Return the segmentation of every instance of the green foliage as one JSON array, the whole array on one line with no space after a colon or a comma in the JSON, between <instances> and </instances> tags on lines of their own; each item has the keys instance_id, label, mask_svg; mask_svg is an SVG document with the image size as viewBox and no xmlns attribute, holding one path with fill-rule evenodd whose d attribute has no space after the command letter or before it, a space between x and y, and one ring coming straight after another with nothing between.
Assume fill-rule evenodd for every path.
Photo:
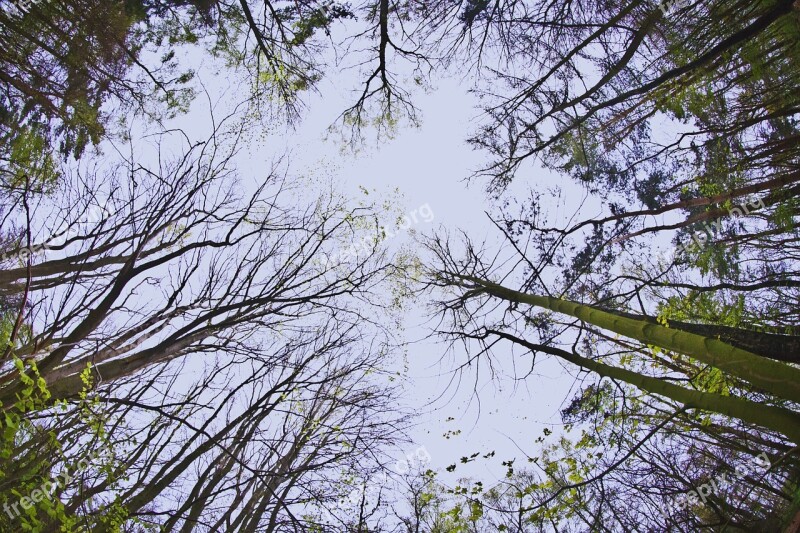
<instances>
[{"instance_id":1,"label":"green foliage","mask_svg":"<svg viewBox=\"0 0 800 533\"><path fill-rule=\"evenodd\" d=\"M673 320L685 322L699 321L705 323L737 327L741 326L745 308L745 299L742 294L729 301L724 295L709 292L689 291L684 297L672 296L658 303L658 316L660 320Z\"/></svg>"},{"instance_id":2,"label":"green foliage","mask_svg":"<svg viewBox=\"0 0 800 533\"><path fill-rule=\"evenodd\" d=\"M348 6L340 4L330 4L312 10L309 14L305 14L293 23L294 34L292 39L288 43L290 47L294 47L302 45L315 34L316 31L322 29L329 35L329 27L335 20L355 17ZM287 13L286 9L283 13Z\"/></svg>"},{"instance_id":3,"label":"green foliage","mask_svg":"<svg viewBox=\"0 0 800 533\"><path fill-rule=\"evenodd\" d=\"M796 198L790 198L785 201L778 204L772 214L771 219L772 224L784 232L796 233L796 227L794 217L800 207L800 201Z\"/></svg>"},{"instance_id":4,"label":"green foliage","mask_svg":"<svg viewBox=\"0 0 800 533\"><path fill-rule=\"evenodd\" d=\"M114 490L121 473L120 466L116 462L114 448L106 429L107 421L101 415L102 410L98 397L87 392L92 388L91 368L86 368L81 375L84 385L77 408L79 424L87 429L80 436L90 436L90 443L73 442L67 443L60 439L58 430L38 424L34 415L48 410L54 417L65 416L67 404L59 401L54 409L49 401L51 396L46 383L40 374L34 359L23 361L12 353L12 360L22 387L13 406L0 406L3 411L0 423L0 507L4 512L0 513L0 529L7 531L18 528L23 531L38 532L53 531L72 532L85 531L85 519L67 509L60 496L70 478L85 474L82 470L92 463L108 484L107 492ZM102 510L93 520L106 531L119 532L129 517L118 495L109 503L102 505ZM3 344L8 344L8 318L3 321L2 336ZM79 449L78 460L70 461L67 456L67 449Z\"/></svg>"},{"instance_id":5,"label":"green foliage","mask_svg":"<svg viewBox=\"0 0 800 533\"><path fill-rule=\"evenodd\" d=\"M27 181L33 190L44 191L56 183L60 175L55 158L49 145L48 141L39 128L24 126L0 141L7 153L7 161L3 174L4 185L13 188L24 188Z\"/></svg>"},{"instance_id":6,"label":"green foliage","mask_svg":"<svg viewBox=\"0 0 800 533\"><path fill-rule=\"evenodd\" d=\"M53 479L53 468L63 453L54 431L45 431L32 422L28 415L45 408L50 396L44 380L39 374L34 360L24 362L13 355L13 362L23 387L14 405L4 409L3 416L0 420L0 431L2 438L0 445L0 504L6 512L0 515L0 524L5 524L5 528L19 527L24 531L40 532L49 530L52 524L59 524L62 531L76 531L76 518L68 515L64 505L58 497L45 497L31 505L31 495Z\"/></svg>"}]
</instances>

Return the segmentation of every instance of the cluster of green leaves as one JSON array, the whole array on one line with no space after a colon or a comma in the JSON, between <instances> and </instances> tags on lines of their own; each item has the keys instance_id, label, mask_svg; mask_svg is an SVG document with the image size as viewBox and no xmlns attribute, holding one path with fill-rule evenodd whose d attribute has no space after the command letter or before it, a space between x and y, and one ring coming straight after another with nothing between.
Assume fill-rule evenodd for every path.
<instances>
[{"instance_id":1,"label":"cluster of green leaves","mask_svg":"<svg viewBox=\"0 0 800 533\"><path fill-rule=\"evenodd\" d=\"M78 523L76 517L70 516L61 500L54 494L45 496L37 501L30 500L34 491L40 491L55 479L54 468L63 457L63 450L55 432L45 430L32 421L30 415L46 407L50 394L33 360L24 362L12 354L12 360L23 387L13 406L0 406L4 413L0 421L0 432L2 440L0 444L0 504L4 511L0 516L0 523L4 530L12 530L18 527L25 531L39 532L49 530L53 524L58 524L62 531L77 531ZM5 327L3 333L7 334L9 330Z\"/></svg>"},{"instance_id":2,"label":"cluster of green leaves","mask_svg":"<svg viewBox=\"0 0 800 533\"><path fill-rule=\"evenodd\" d=\"M117 462L113 444L106 430L108 421L102 416L102 407L97 396L90 393L92 387L91 368L87 368L81 375L84 385L77 407L79 426L86 429L78 435L89 436L88 441L67 443L57 428L42 423L41 415L48 413L58 418L67 412L68 405L66 401L52 402L45 379L40 375L35 359L21 360L12 349L9 355L17 373L12 374L22 385L15 404L8 406L0 405L0 508L0 529L7 531L19 529L32 532L58 531L71 532L86 531L85 518L68 509L61 497L65 488L64 481L74 476L84 475L88 473L80 471L78 464L93 456L92 466L105 478L108 488L106 492L112 493L121 479L122 469ZM105 531L120 531L128 517L119 497L115 496L92 521L95 527L102 526ZM0 322L0 346L9 346L13 323L13 316L7 312ZM74 453L73 447L78 450L77 458L70 460L69 455ZM95 502L90 499L83 504L94 507ZM91 450L100 450L99 455Z\"/></svg>"}]
</instances>

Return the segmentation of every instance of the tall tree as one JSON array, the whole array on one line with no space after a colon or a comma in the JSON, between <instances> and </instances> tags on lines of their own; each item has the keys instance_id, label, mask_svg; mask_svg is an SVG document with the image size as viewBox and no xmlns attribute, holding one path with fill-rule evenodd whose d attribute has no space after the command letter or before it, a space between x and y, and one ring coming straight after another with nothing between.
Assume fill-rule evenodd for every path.
<instances>
[{"instance_id":1,"label":"tall tree","mask_svg":"<svg viewBox=\"0 0 800 533\"><path fill-rule=\"evenodd\" d=\"M397 271L380 249L377 214L367 207L352 208L332 192L310 199L299 196L306 190L273 173L244 193L231 164L241 133L236 127L190 145L172 162L163 152L155 169L129 159L102 172L89 165L58 181L58 194L34 195L26 183L6 190L9 197L21 199L2 222L21 236L4 250L1 275L3 296L16 303L5 316L1 395L6 443L2 500L11 506L9 527L85 527L100 531L141 523L152 528L246 531L322 527L342 517L334 503L348 488L337 477L344 465L358 471L374 467L405 425L392 386L377 380L389 380L394 341L383 317L392 315L390 303L375 296ZM34 488L65 470L70 479L54 491L58 513L23 503L20 487ZM334 251L355 241L370 244L347 259ZM88 467L74 468L93 448L103 455ZM17 459L29 467L10 469Z\"/></svg>"}]
</instances>

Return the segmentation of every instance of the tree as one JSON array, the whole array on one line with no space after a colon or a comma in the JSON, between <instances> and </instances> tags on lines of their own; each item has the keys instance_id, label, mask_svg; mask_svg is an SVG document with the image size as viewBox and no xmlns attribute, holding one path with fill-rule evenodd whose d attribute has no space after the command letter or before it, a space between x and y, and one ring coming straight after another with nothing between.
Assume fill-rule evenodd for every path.
<instances>
[{"instance_id":1,"label":"tree","mask_svg":"<svg viewBox=\"0 0 800 533\"><path fill-rule=\"evenodd\" d=\"M34 431L48 436L66 456L31 468L35 480L46 479L57 465L68 465L86 456L86 434L97 434L106 461L83 470L57 493L67 518L36 507L38 527L84 523L93 530L114 530L123 524L206 530L281 530L288 527L327 527L338 513L332 504L346 487L336 477L345 463L358 470L374 467L405 425L390 378L393 341L384 319L376 320L378 308L390 316L390 305L374 297L373 291L390 282L395 270L381 252L376 214L367 207L351 209L332 192L300 204L301 189L272 173L250 194L239 190L230 161L240 134L235 128L188 146L180 157L152 169L130 159L101 173L65 173L55 195L36 195L24 185L6 190L9 197L25 199L4 220L4 227L21 228L20 237L5 251L1 276L4 296L21 301L7 316L12 327L5 345L1 395L4 413L24 419ZM14 400L40 379L46 389L34 405L22 411ZM370 243L349 259L332 253L337 247L361 241ZM31 444L12 448L10 462L36 448ZM18 502L22 495L5 493L3 501Z\"/></svg>"},{"instance_id":2,"label":"tree","mask_svg":"<svg viewBox=\"0 0 800 533\"><path fill-rule=\"evenodd\" d=\"M584 380L588 375L621 391L611 405L599 386L584 388L574 401L603 406L610 432L625 449L606 464L594 460L586 464L617 481L605 484L606 475L547 500L553 505L568 505L579 491L590 491L571 520L594 527L607 523L627 530L653 508L645 497L630 498L631 487L655 482L625 462L663 466L652 494L691 488L683 466L669 462L661 452L686 437L675 453L706 460L716 452L730 466L761 449L773 459L792 462L797 440L796 394L777 384L796 373L796 228L797 88L796 41L799 16L794 2L749 3L685 2L666 14L652 3L501 3L463 11L466 29L459 30L461 50L473 50L471 68L482 69L490 81L477 89L487 100L485 119L471 141L494 159L478 173L489 178L489 190L504 201L495 222L509 248L491 256L475 249L468 239L457 254L446 237L431 242L435 265L428 276L447 321L442 334L476 347L464 369L504 352L533 365L537 357L555 356ZM792 520L783 514L793 497L796 468L780 463L776 490L761 496L764 508L748 497L740 506L721 496L712 510L690 509L669 525L678 528L737 526L751 529ZM537 179L528 197L509 187L521 168L535 160L574 179L587 193L581 204L553 205ZM603 419L598 415L586 437L600 441ZM636 504L633 509L612 502L615 491ZM760 435L743 450L734 442L753 433ZM603 208L599 216L586 217L583 205ZM640 443L664 435L645 455ZM674 250L659 254L659 245L672 241ZM696 452L714 440L714 452ZM756 375L773 367L771 378ZM753 491L769 490L766 481ZM624 437L633 422L633 437Z\"/></svg>"},{"instance_id":3,"label":"tree","mask_svg":"<svg viewBox=\"0 0 800 533\"><path fill-rule=\"evenodd\" d=\"M435 260L427 280L451 326L443 334L478 347L475 364L501 347L532 362L544 353L597 382L581 389L563 418L595 425L575 444L564 441L545 455L540 479L525 471L494 492L448 503L428 480L413 488L411 528L475 530L480 527L632 527L658 498L630 496L637 483L673 495L763 451L777 467L738 505L715 493L709 509L691 508L665 518L675 528L726 527L759 528L787 522L796 481L798 374L797 170L798 10L794 0L668 3L636 2L368 2L358 5L305 1L281 3L211 0L110 2L94 11L77 2L0 9L4 96L0 111L2 285L0 301L4 346L0 383L7 462L24 465L7 484L33 487L88 446L82 435L110 450L104 463L62 491L51 509L37 508L25 525L38 528L80 520L100 531L140 523L172 529L381 529L382 504L362 497L356 518L329 505L346 487L341 470L367 473L381 466L363 455L392 440L391 390L370 386L384 371L391 343L371 297L398 272L380 255L375 217L326 195L296 211L284 200L290 181L270 180L243 197L229 185L232 147L217 139L189 145L175 162L155 169L129 161L107 170L111 186L101 198L100 174L60 166L55 147L75 158L110 134L112 121L133 110L158 122L192 103L191 72L180 70L173 45L194 45L247 75L250 118L298 117L304 91L315 89L330 60L363 68L363 85L341 119L356 140L366 124L389 129L404 115L415 121L414 101L401 73L423 87L434 68L475 76L475 88L487 102L485 121L470 140L494 159L482 170L492 194L507 195L519 169L535 160L576 180L602 213L564 224L551 219L541 195L507 196L497 222L517 263L504 270L467 242L463 260L445 238L430 242ZM368 232L368 246L351 262L324 262L333 245L355 241ZM172 389L188 380L180 367L209 359L209 368L176 399ZM667 451L703 464L694 477ZM594 450L585 463L565 456L578 446ZM656 244L675 243L672 255L658 255ZM612 459L595 453L603 446L620 449ZM591 405L604 408L602 421L586 413ZM637 504L633 510L614 502L618 494ZM347 20L342 40L332 27ZM142 58L162 55L157 68Z\"/></svg>"}]
</instances>

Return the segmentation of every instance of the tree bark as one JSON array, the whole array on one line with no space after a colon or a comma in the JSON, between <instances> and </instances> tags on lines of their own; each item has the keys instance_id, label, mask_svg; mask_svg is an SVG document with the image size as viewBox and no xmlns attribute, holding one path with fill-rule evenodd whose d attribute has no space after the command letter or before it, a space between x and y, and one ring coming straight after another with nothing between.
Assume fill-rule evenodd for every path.
<instances>
[{"instance_id":1,"label":"tree bark","mask_svg":"<svg viewBox=\"0 0 800 533\"><path fill-rule=\"evenodd\" d=\"M787 364L769 359L726 343L718 339L678 330L641 320L632 319L593 307L566 300L518 292L488 281L470 276L457 275L480 286L481 291L504 300L532 305L574 317L596 326L642 342L689 356L717 368L783 400L800 402L800 369Z\"/></svg>"}]
</instances>

